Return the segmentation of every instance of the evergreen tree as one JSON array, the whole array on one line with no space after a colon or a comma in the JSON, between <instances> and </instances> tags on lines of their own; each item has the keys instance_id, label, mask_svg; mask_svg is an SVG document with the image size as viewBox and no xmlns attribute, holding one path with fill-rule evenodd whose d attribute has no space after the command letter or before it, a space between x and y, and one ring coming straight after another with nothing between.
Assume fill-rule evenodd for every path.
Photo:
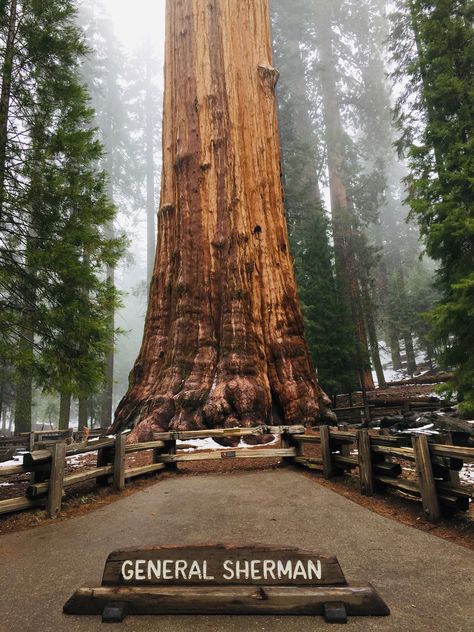
<instances>
[{"instance_id":1,"label":"evergreen tree","mask_svg":"<svg viewBox=\"0 0 474 632\"><path fill-rule=\"evenodd\" d=\"M272 2L275 63L280 71L278 90L278 101L285 195L285 202L300 298L304 314L307 339L324 390L329 393L352 390L356 387L357 379L352 363L355 351L350 328L345 327L340 304L337 299L337 290L334 271L334 251L330 244L329 228L320 194L320 181L322 177L324 148L322 138L318 135L312 119L312 107L307 91L306 71L300 44L303 37L303 22L297 12L288 11L288 6L279 0Z\"/></svg>"},{"instance_id":2,"label":"evergreen tree","mask_svg":"<svg viewBox=\"0 0 474 632\"><path fill-rule=\"evenodd\" d=\"M400 97L397 110L399 127L403 130L398 147L407 153L410 170L408 179L410 204L413 216L418 220L427 251L438 263L437 284L442 299L432 315L436 340L442 344L444 365L457 367L456 382L464 411L470 415L474 410L474 329L472 325L474 310L474 133L474 32L473 28L474 6L470 0L445 0L441 2L422 0L404 0L399 2L393 16L392 46L393 58L397 66L395 77L404 83L405 89Z\"/></svg>"},{"instance_id":3,"label":"evergreen tree","mask_svg":"<svg viewBox=\"0 0 474 632\"><path fill-rule=\"evenodd\" d=\"M10 90L14 107L9 110L7 153L5 182L22 184L6 188L1 228L3 261L0 276L2 318L7 326L6 333L0 333L4 350L17 370L16 432L30 429L33 377L42 388L61 391L65 403L71 395L97 388L101 381L104 341L103 321L105 312L117 299L103 281L104 264L114 264L119 253L119 244L104 236L104 225L113 219L114 209L106 195L104 175L97 169L102 148L92 127L93 113L88 104L88 95L79 78L78 63L87 50L80 32L74 23L75 10L73 1L52 0L47 3L30 0L18 0L18 20L12 62L18 71L12 75Z\"/></svg>"}]
</instances>

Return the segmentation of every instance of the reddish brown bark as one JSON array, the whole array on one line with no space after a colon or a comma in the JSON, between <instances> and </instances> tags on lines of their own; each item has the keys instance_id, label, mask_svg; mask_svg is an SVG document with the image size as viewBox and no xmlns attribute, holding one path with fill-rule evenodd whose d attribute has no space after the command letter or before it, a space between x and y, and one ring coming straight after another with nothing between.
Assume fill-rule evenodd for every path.
<instances>
[{"instance_id":1,"label":"reddish brown bark","mask_svg":"<svg viewBox=\"0 0 474 632\"><path fill-rule=\"evenodd\" d=\"M318 384L306 343L289 248L280 176L280 155L274 90L278 75L272 66L267 0L180 0L167 2L163 160L163 171L158 246L142 348L130 378L130 389L117 409L114 431L134 424L132 439L149 440L154 429L248 426L276 421L288 424L314 424L318 419L322 402L328 402Z\"/></svg>"}]
</instances>

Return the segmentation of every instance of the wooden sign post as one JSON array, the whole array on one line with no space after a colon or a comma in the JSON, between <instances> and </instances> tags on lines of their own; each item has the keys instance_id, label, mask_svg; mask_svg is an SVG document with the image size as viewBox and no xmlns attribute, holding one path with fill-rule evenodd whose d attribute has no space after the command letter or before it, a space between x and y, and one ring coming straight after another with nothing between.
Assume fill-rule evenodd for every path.
<instances>
[{"instance_id":1,"label":"wooden sign post","mask_svg":"<svg viewBox=\"0 0 474 632\"><path fill-rule=\"evenodd\" d=\"M63 613L87 615L101 614L104 622L120 622L128 615L190 614L275 615L324 615L328 622L346 623L348 615L375 616L389 615L389 608L370 584L361 582L348 584L336 557L292 548L278 548L266 546L242 547L224 545L183 547L167 546L115 551L107 558L101 587L96 588L82 587L65 604Z\"/></svg>"}]
</instances>

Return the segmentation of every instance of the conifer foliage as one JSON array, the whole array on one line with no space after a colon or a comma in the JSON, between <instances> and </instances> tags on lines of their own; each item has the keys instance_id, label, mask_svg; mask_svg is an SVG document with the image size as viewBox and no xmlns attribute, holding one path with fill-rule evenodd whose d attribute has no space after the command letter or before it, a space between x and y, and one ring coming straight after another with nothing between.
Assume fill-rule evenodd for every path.
<instances>
[{"instance_id":1,"label":"conifer foliage","mask_svg":"<svg viewBox=\"0 0 474 632\"><path fill-rule=\"evenodd\" d=\"M80 79L79 63L87 52L81 32L75 25L75 3L70 0L10 0L1 3L1 53L2 85L0 112L0 344L2 355L15 369L17 396L15 425L17 432L28 430L31 424L31 395L33 380L46 389L61 392L64 399L94 391L103 380L103 356L107 338L104 315L116 301L115 292L105 283L104 266L114 264L120 252L120 243L105 237L104 226L113 219L115 211L107 196L105 175L96 166L103 152L93 127L93 112L89 105L89 96Z\"/></svg>"},{"instance_id":2,"label":"conifer foliage","mask_svg":"<svg viewBox=\"0 0 474 632\"><path fill-rule=\"evenodd\" d=\"M398 121L401 132L398 149L407 154L409 163L409 201L413 217L417 219L428 253L437 261L437 284L442 297L432 313L435 340L445 364L458 369L456 382L465 412L471 415L474 410L474 326L474 31L473 27L474 7L470 0L445 0L436 2L424 0L402 0L393 15L392 50L396 78L405 84L405 89L398 102Z\"/></svg>"}]
</instances>

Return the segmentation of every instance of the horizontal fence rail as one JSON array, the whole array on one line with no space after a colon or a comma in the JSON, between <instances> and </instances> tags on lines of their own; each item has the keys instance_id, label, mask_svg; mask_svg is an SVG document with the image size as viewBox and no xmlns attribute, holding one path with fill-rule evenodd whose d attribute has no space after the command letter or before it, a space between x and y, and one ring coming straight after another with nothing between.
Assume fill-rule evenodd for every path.
<instances>
[{"instance_id":1,"label":"horizontal fence rail","mask_svg":"<svg viewBox=\"0 0 474 632\"><path fill-rule=\"evenodd\" d=\"M474 462L474 448L469 447L429 443L428 436L421 434L413 435L411 439L412 447L402 446L407 438L371 435L367 429L351 432L334 430L321 426L319 435L306 435L290 437L299 451L295 459L296 463L307 468L321 471L327 479L358 467L360 491L365 495L371 495L376 491L382 491L387 488L395 489L421 501L426 518L433 523L440 519L442 511L468 511L473 494L472 488L460 484L459 472L466 462ZM402 477L403 469L400 462L407 461L414 464L416 478L412 479ZM321 449L321 457L305 456L304 445L319 445Z\"/></svg>"}]
</instances>

